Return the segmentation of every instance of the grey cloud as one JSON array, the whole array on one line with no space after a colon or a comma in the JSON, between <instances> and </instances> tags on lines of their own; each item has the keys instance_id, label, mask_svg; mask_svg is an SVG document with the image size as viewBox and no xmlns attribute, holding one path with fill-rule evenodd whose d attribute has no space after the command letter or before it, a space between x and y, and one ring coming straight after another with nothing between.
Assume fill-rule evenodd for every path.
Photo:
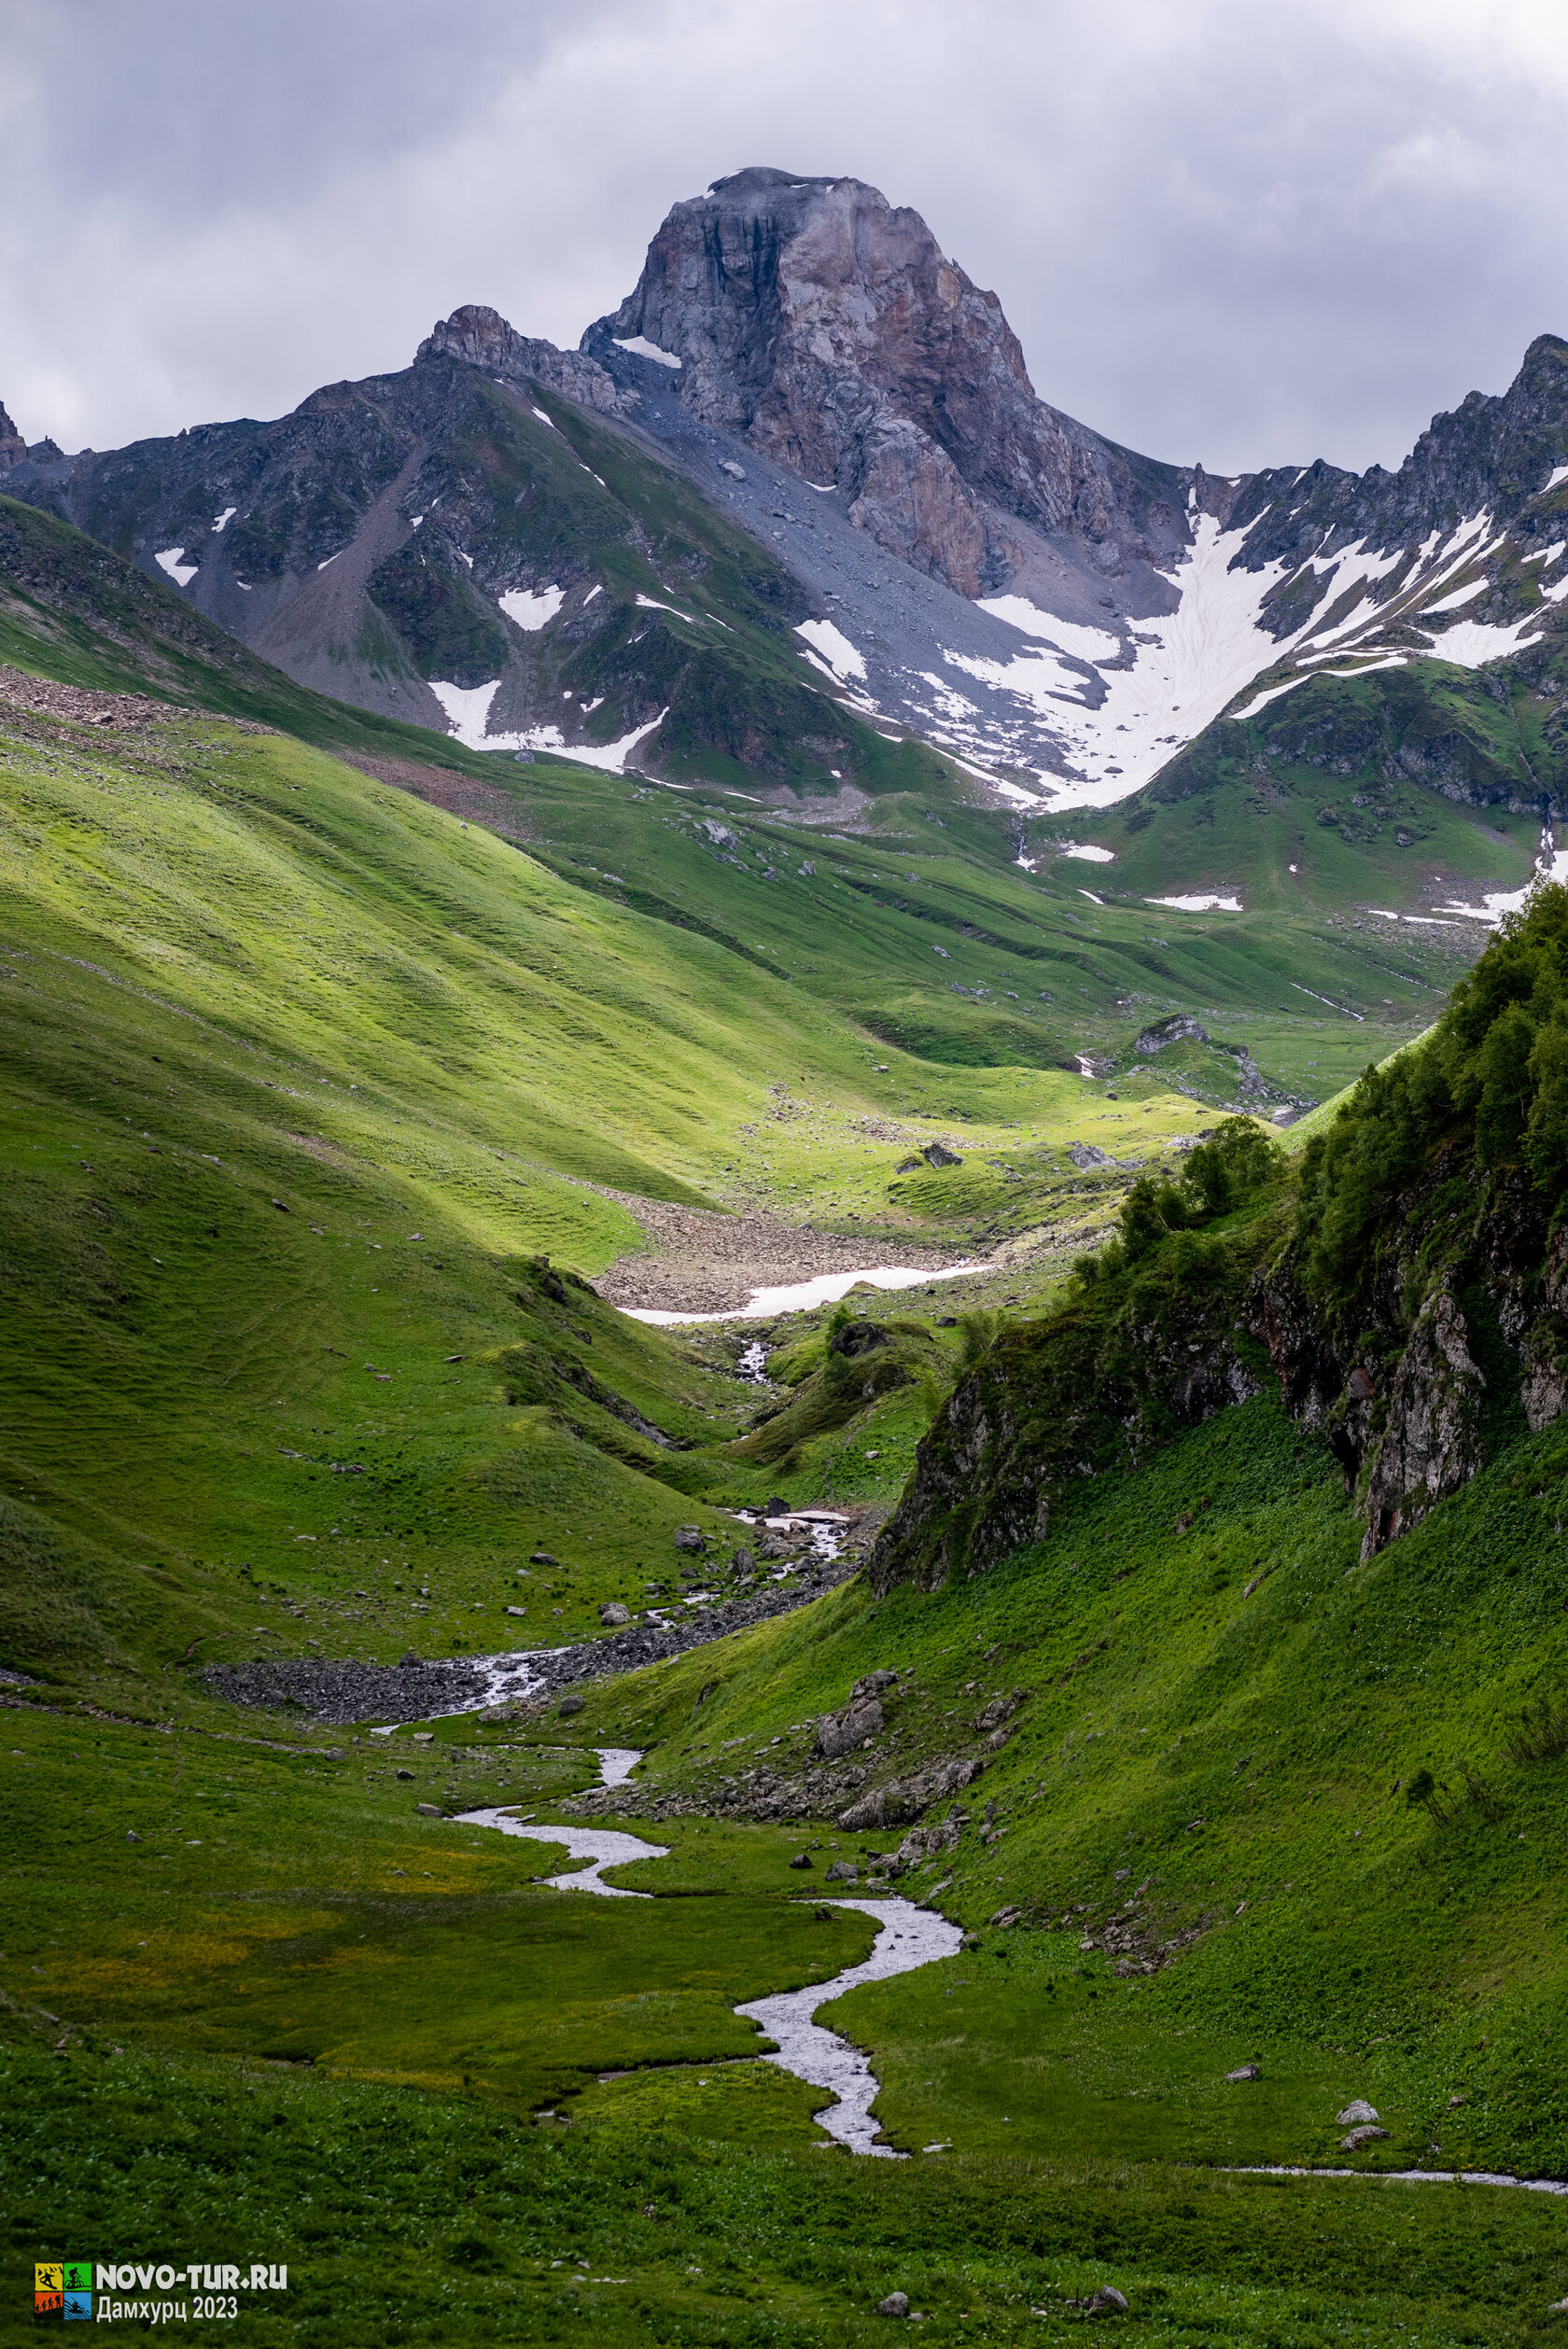
<instances>
[{"instance_id":1,"label":"grey cloud","mask_svg":"<svg viewBox=\"0 0 1568 2349\"><path fill-rule=\"evenodd\" d=\"M1225 470L1324 454L1340 463L1397 462L1434 409L1506 382L1533 333L1568 328L1561 222L1568 167L1559 134L1568 61L1556 16L1521 0L1484 11L1393 0L1316 0L1286 12L1225 0L977 1L962 11L923 0L801 0L788 12L683 0L462 0L440 11L404 0L277 0L266 9L17 0L0 11L8 71L0 100L0 203L13 230L0 257L0 392L25 432L103 445L217 415L278 412L322 381L404 364L435 316L468 300L494 302L522 329L568 343L633 284L647 239L670 203L749 161L862 176L919 211L973 276L1000 292L1043 395L1134 448Z\"/></svg>"}]
</instances>

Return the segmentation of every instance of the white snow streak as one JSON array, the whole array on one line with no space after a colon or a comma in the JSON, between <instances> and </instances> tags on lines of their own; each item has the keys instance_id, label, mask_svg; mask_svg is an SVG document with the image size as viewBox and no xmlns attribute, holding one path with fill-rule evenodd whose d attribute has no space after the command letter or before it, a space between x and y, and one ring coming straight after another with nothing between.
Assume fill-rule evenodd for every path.
<instances>
[{"instance_id":1,"label":"white snow streak","mask_svg":"<svg viewBox=\"0 0 1568 2349\"><path fill-rule=\"evenodd\" d=\"M565 599L563 589L556 584L542 589L509 591L497 598L500 610L525 633L540 632L558 613Z\"/></svg>"},{"instance_id":2,"label":"white snow streak","mask_svg":"<svg viewBox=\"0 0 1568 2349\"><path fill-rule=\"evenodd\" d=\"M841 680L851 678L864 681L867 672L863 656L830 620L812 620L797 625L796 630L821 657L833 676Z\"/></svg>"},{"instance_id":3,"label":"white snow streak","mask_svg":"<svg viewBox=\"0 0 1568 2349\"><path fill-rule=\"evenodd\" d=\"M199 566L195 564L185 565L181 560L185 551L183 547L178 546L156 552L155 560L170 578L183 589L196 575Z\"/></svg>"},{"instance_id":4,"label":"white snow streak","mask_svg":"<svg viewBox=\"0 0 1568 2349\"><path fill-rule=\"evenodd\" d=\"M1183 895L1155 898L1145 902L1174 910L1197 913L1216 911L1239 912L1243 910L1240 898L1215 893L1204 895Z\"/></svg>"},{"instance_id":5,"label":"white snow streak","mask_svg":"<svg viewBox=\"0 0 1568 2349\"><path fill-rule=\"evenodd\" d=\"M682 357L663 349L641 335L629 338L612 338L618 347L632 355L651 360L671 370L680 370L683 365Z\"/></svg>"},{"instance_id":6,"label":"white snow streak","mask_svg":"<svg viewBox=\"0 0 1568 2349\"><path fill-rule=\"evenodd\" d=\"M222 510L214 520L211 526L213 534L221 534L237 510L237 507L230 506Z\"/></svg>"}]
</instances>

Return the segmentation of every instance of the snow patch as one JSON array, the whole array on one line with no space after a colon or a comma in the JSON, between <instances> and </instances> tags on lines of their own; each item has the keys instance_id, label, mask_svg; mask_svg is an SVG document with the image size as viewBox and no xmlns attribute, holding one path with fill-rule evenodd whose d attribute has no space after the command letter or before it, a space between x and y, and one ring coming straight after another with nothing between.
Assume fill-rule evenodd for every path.
<instances>
[{"instance_id":1,"label":"snow patch","mask_svg":"<svg viewBox=\"0 0 1568 2349\"><path fill-rule=\"evenodd\" d=\"M509 591L497 598L499 609L525 633L540 632L558 613L565 599L563 589L556 584L542 589Z\"/></svg>"},{"instance_id":2,"label":"snow patch","mask_svg":"<svg viewBox=\"0 0 1568 2349\"><path fill-rule=\"evenodd\" d=\"M155 561L182 590L196 575L199 566L195 564L187 565L181 560L186 551L180 546L155 552Z\"/></svg>"},{"instance_id":3,"label":"snow patch","mask_svg":"<svg viewBox=\"0 0 1568 2349\"><path fill-rule=\"evenodd\" d=\"M214 520L211 526L213 534L221 534L236 512L238 508L231 506L222 510Z\"/></svg>"},{"instance_id":4,"label":"snow patch","mask_svg":"<svg viewBox=\"0 0 1568 2349\"><path fill-rule=\"evenodd\" d=\"M535 416L551 429L556 429L553 418L539 407L534 405L531 412Z\"/></svg>"},{"instance_id":5,"label":"snow patch","mask_svg":"<svg viewBox=\"0 0 1568 2349\"><path fill-rule=\"evenodd\" d=\"M1237 897L1213 893L1202 895L1183 895L1155 898L1145 902L1173 910L1197 913L1216 911L1231 911L1239 913L1243 910L1241 901Z\"/></svg>"},{"instance_id":6,"label":"snow patch","mask_svg":"<svg viewBox=\"0 0 1568 2349\"><path fill-rule=\"evenodd\" d=\"M977 599L979 608L1027 636L1045 642L1087 662L1116 660L1123 649L1119 636L1103 628L1056 619L1021 595L1006 595Z\"/></svg>"},{"instance_id":7,"label":"snow patch","mask_svg":"<svg viewBox=\"0 0 1568 2349\"><path fill-rule=\"evenodd\" d=\"M1533 613L1511 624L1496 625L1472 621L1459 621L1433 639L1432 656L1472 669L1521 649L1521 644L1534 639L1524 635L1525 630L1539 631L1539 614Z\"/></svg>"},{"instance_id":8,"label":"snow patch","mask_svg":"<svg viewBox=\"0 0 1568 2349\"><path fill-rule=\"evenodd\" d=\"M823 1303L836 1302L862 1281L881 1290L895 1291L961 1277L983 1269L977 1264L966 1263L942 1269L876 1268L820 1275L799 1283L753 1289L748 1304L728 1312L685 1314L660 1309L622 1308L629 1318L660 1326L774 1317L781 1313L811 1310Z\"/></svg>"},{"instance_id":9,"label":"snow patch","mask_svg":"<svg viewBox=\"0 0 1568 2349\"><path fill-rule=\"evenodd\" d=\"M1546 883L1568 883L1568 849L1555 849L1549 831L1544 832L1535 868L1529 881L1521 888L1507 892L1491 892L1484 895L1478 907L1458 902L1448 902L1435 909L1441 915L1464 916L1494 927L1508 914L1522 911L1533 890Z\"/></svg>"},{"instance_id":10,"label":"snow patch","mask_svg":"<svg viewBox=\"0 0 1568 2349\"><path fill-rule=\"evenodd\" d=\"M698 622L677 608L639 593L636 600L638 608L665 611L681 620L688 625L696 626Z\"/></svg>"},{"instance_id":11,"label":"snow patch","mask_svg":"<svg viewBox=\"0 0 1568 2349\"><path fill-rule=\"evenodd\" d=\"M864 681L867 674L864 657L830 620L811 620L797 625L796 630L820 656L832 675L841 681L850 678Z\"/></svg>"},{"instance_id":12,"label":"snow patch","mask_svg":"<svg viewBox=\"0 0 1568 2349\"><path fill-rule=\"evenodd\" d=\"M1422 616L1457 609L1482 593L1489 583L1483 576L1465 587L1459 589L1436 601L1424 605Z\"/></svg>"},{"instance_id":13,"label":"snow patch","mask_svg":"<svg viewBox=\"0 0 1568 2349\"><path fill-rule=\"evenodd\" d=\"M612 338L616 345L629 354L650 360L672 370L681 370L683 363L681 357L665 350L641 335L629 338Z\"/></svg>"},{"instance_id":14,"label":"snow patch","mask_svg":"<svg viewBox=\"0 0 1568 2349\"><path fill-rule=\"evenodd\" d=\"M1114 861L1114 852L1099 846L1068 842L1056 845L1056 852L1058 857L1106 864Z\"/></svg>"},{"instance_id":15,"label":"snow patch","mask_svg":"<svg viewBox=\"0 0 1568 2349\"><path fill-rule=\"evenodd\" d=\"M1554 468L1548 478L1542 495L1561 484L1564 480L1568 480L1568 465L1560 465Z\"/></svg>"}]
</instances>

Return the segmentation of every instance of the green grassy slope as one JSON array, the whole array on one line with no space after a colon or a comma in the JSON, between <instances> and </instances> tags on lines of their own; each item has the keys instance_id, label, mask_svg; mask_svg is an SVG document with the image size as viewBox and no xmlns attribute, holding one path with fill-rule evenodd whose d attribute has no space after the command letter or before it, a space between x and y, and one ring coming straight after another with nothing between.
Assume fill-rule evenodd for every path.
<instances>
[{"instance_id":1,"label":"green grassy slope","mask_svg":"<svg viewBox=\"0 0 1568 2349\"><path fill-rule=\"evenodd\" d=\"M1535 654L1477 674L1433 660L1353 676L1311 678L1253 716L1222 719L1176 756L1151 785L1078 831L1116 852L1107 883L1132 893L1239 893L1250 911L1299 915L1306 908L1351 915L1374 905L1409 914L1450 901L1477 904L1487 890L1514 890L1528 879L1557 765L1554 721L1561 680L1557 660ZM1040 829L1066 837L1059 822Z\"/></svg>"}]
</instances>

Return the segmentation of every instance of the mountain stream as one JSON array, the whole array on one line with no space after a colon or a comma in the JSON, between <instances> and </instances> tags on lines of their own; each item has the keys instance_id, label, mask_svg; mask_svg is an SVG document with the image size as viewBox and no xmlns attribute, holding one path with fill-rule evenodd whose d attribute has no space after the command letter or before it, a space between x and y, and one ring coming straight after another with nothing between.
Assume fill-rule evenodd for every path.
<instances>
[{"instance_id":1,"label":"mountain stream","mask_svg":"<svg viewBox=\"0 0 1568 2349\"><path fill-rule=\"evenodd\" d=\"M747 2002L735 2009L777 2042L777 2049L762 2057L816 2087L831 2091L834 2101L816 2116L819 2126L854 2153L898 2159L907 2158L875 2141L880 2128L869 2111L880 2087L866 2057L838 2034L812 2020L819 2006L863 1983L902 1974L958 1953L961 1929L934 1912L893 1896L844 1898L812 1904L857 1909L877 1922L877 1937L869 1957L824 1981ZM666 1856L669 1849L618 1831L519 1821L502 1809L485 1808L460 1814L460 1824L565 1847L573 1860L590 1864L541 1881L552 1888L633 1898L653 1897L604 1882L603 1868ZM640 1755L631 1750L600 1749L601 1783L623 1783Z\"/></svg>"}]
</instances>

